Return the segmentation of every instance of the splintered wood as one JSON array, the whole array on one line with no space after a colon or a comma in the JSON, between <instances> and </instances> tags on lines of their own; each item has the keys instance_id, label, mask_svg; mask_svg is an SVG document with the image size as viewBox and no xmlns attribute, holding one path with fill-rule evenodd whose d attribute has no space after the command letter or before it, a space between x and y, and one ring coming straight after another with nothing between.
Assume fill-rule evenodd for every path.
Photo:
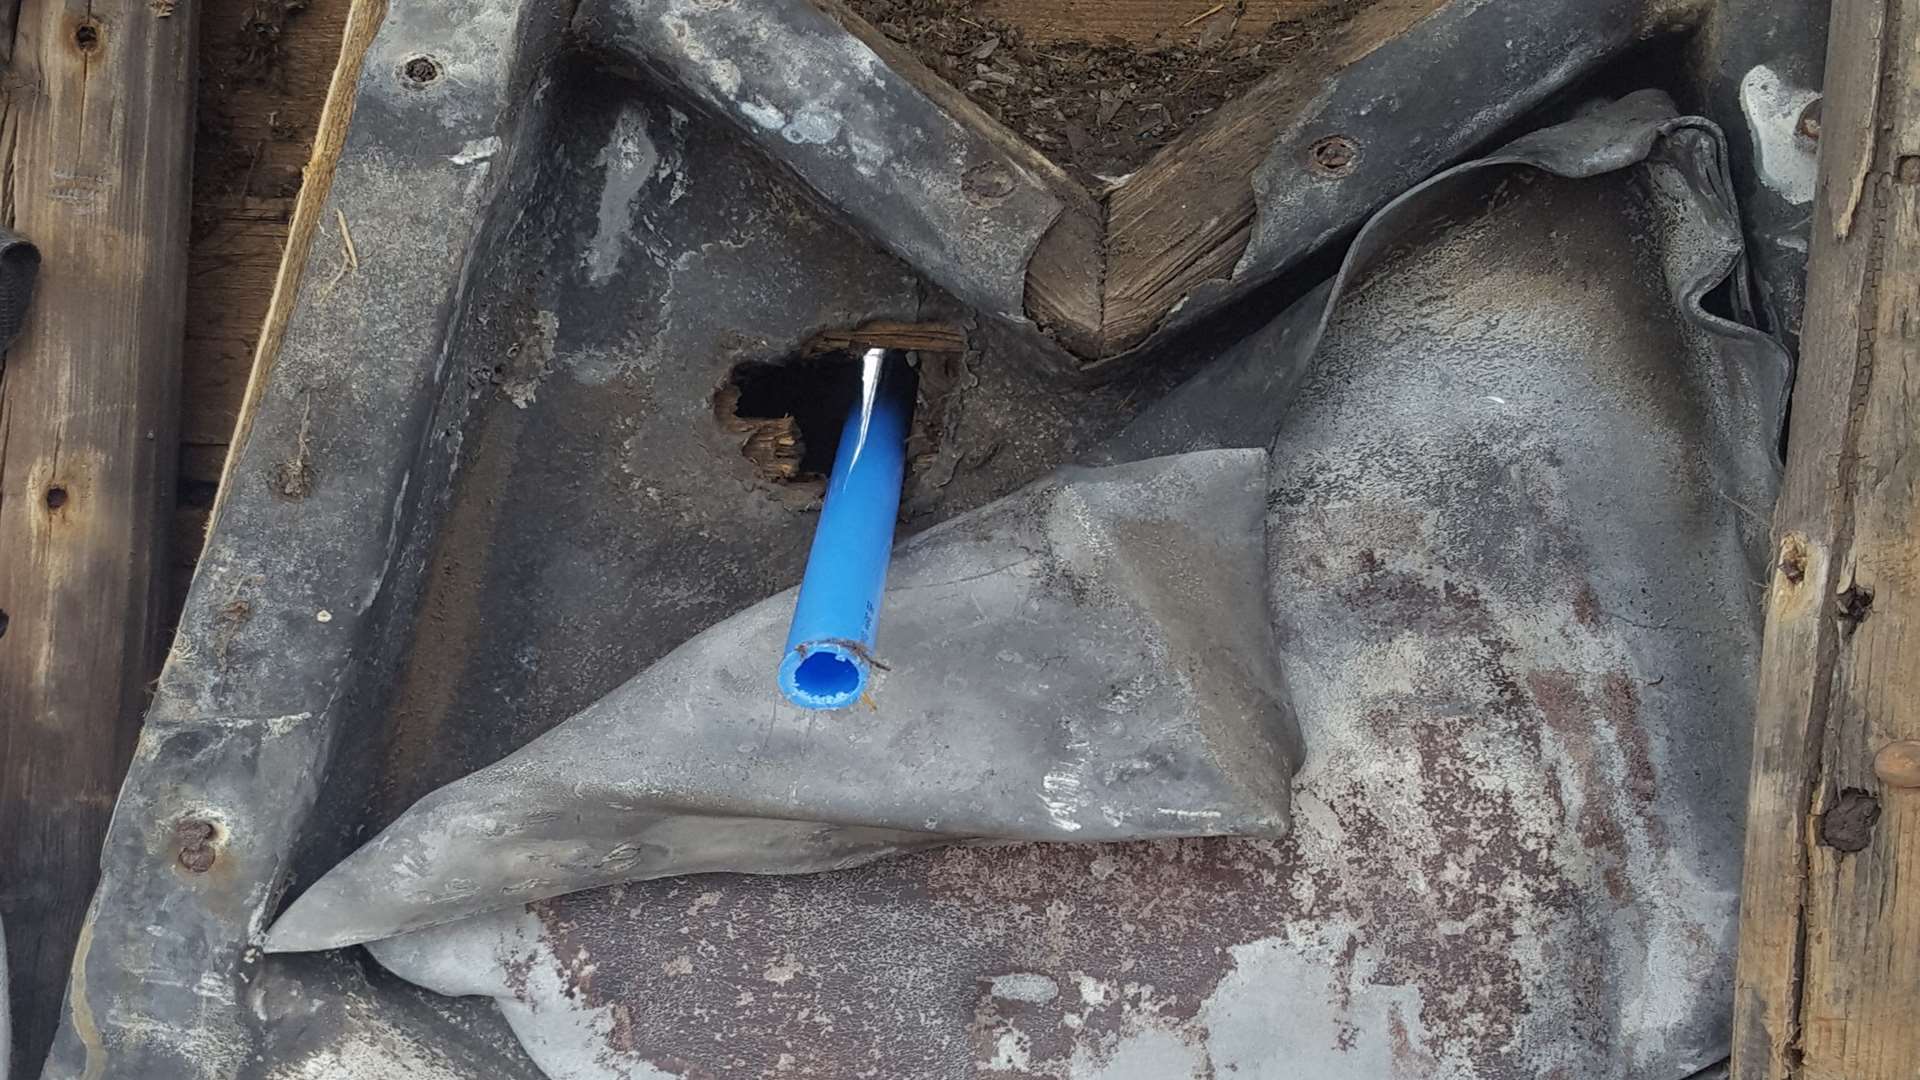
<instances>
[{"instance_id":1,"label":"splintered wood","mask_svg":"<svg viewBox=\"0 0 1920 1080\"><path fill-rule=\"evenodd\" d=\"M1920 83L1920 0L1837 0L1833 8L1802 362L1794 398L1787 471L1776 517L1777 542L1758 698L1735 1006L1735 1080L1910 1080L1920 1073L1920 505Z\"/></svg>"}]
</instances>

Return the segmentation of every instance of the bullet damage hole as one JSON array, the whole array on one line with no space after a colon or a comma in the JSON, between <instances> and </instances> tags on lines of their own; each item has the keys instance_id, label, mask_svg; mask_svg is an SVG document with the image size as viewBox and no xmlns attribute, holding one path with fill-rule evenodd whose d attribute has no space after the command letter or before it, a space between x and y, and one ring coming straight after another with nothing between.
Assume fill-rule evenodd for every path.
<instances>
[{"instance_id":1,"label":"bullet damage hole","mask_svg":"<svg viewBox=\"0 0 1920 1080\"><path fill-rule=\"evenodd\" d=\"M861 355L871 346L907 350L917 362L918 394L908 447L908 484L911 489L916 466L937 453L942 442L950 397L962 381L951 374L963 369L965 338L957 329L939 325L893 324L884 332L837 331L820 335L793 355L777 361L750 361L737 364L712 397L716 422L737 444L759 479L810 502L823 494L845 422L860 396Z\"/></svg>"},{"instance_id":2,"label":"bullet damage hole","mask_svg":"<svg viewBox=\"0 0 1920 1080\"><path fill-rule=\"evenodd\" d=\"M1360 151L1357 144L1347 137L1336 135L1320 139L1309 148L1308 157L1310 168L1321 175L1334 176L1344 175L1351 171Z\"/></svg>"},{"instance_id":3,"label":"bullet damage hole","mask_svg":"<svg viewBox=\"0 0 1920 1080\"><path fill-rule=\"evenodd\" d=\"M61 486L53 486L48 489L45 496L45 503L48 511L58 511L66 505L69 499L68 490Z\"/></svg>"},{"instance_id":4,"label":"bullet damage hole","mask_svg":"<svg viewBox=\"0 0 1920 1080\"><path fill-rule=\"evenodd\" d=\"M403 65L402 72L408 82L416 86L425 86L439 79L441 72L440 64L431 57L422 55L411 58Z\"/></svg>"},{"instance_id":5,"label":"bullet damage hole","mask_svg":"<svg viewBox=\"0 0 1920 1080\"><path fill-rule=\"evenodd\" d=\"M841 430L860 393L860 364L850 352L835 351L781 362L749 362L736 366L716 396L716 411L722 426L745 435L740 450L764 478L777 483L821 482L830 471Z\"/></svg>"},{"instance_id":6,"label":"bullet damage hole","mask_svg":"<svg viewBox=\"0 0 1920 1080\"><path fill-rule=\"evenodd\" d=\"M1855 582L1836 597L1836 616L1839 620L1843 637L1850 637L1854 631L1870 614L1874 598L1873 590Z\"/></svg>"},{"instance_id":7,"label":"bullet damage hole","mask_svg":"<svg viewBox=\"0 0 1920 1080\"><path fill-rule=\"evenodd\" d=\"M1845 853L1856 853L1868 847L1882 812L1879 800L1866 790L1857 788L1844 788L1829 809L1819 819L1820 843Z\"/></svg>"},{"instance_id":8,"label":"bullet damage hole","mask_svg":"<svg viewBox=\"0 0 1920 1080\"><path fill-rule=\"evenodd\" d=\"M218 846L221 838L219 826L210 821L196 818L188 818L175 823L174 838L178 846L177 861L181 867L194 874L202 874L212 869L218 858Z\"/></svg>"}]
</instances>

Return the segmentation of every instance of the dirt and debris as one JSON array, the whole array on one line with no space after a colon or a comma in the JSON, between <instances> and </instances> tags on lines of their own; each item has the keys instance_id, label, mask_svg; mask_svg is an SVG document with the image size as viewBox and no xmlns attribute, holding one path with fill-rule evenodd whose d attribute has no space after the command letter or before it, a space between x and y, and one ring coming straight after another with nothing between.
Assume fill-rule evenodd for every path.
<instances>
[{"instance_id":1,"label":"dirt and debris","mask_svg":"<svg viewBox=\"0 0 1920 1080\"><path fill-rule=\"evenodd\" d=\"M1223 3L1205 17L1141 43L1125 39L1034 41L1018 27L981 11L978 0L852 0L850 7L888 37L909 47L926 65L1077 178L1096 190L1135 171L1157 152L1265 76L1306 50L1330 27L1346 21L1367 0L1355 0L1323 6L1297 20L1277 22L1259 34L1243 29L1245 2Z\"/></svg>"}]
</instances>

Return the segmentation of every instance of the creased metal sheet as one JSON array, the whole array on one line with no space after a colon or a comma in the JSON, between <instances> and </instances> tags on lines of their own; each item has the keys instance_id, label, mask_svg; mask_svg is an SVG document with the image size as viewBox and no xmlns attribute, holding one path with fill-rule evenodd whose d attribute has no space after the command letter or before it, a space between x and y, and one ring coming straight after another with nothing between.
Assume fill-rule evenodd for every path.
<instances>
[{"instance_id":1,"label":"creased metal sheet","mask_svg":"<svg viewBox=\"0 0 1920 1080\"><path fill-rule=\"evenodd\" d=\"M324 192L320 231L287 316L285 344L252 376L258 404L247 408L211 530L100 853L101 875L70 969L60 1029L41 1075L46 1080L230 1080L258 1058L264 1039L247 996L258 958L256 937L278 907L297 845L326 813L320 781L342 734L342 715L381 657L367 637L406 591L403 544L451 447L431 419L441 395L465 392L466 374L451 367L450 327L462 321L472 246L483 248L491 200L517 153L500 132L564 30L560 5L504 0L393 0L373 41L342 60L341 78L358 71L351 130ZM199 831L217 858L204 874L182 865L181 827ZM406 66L427 49L442 76L426 87L406 77Z\"/></svg>"},{"instance_id":2,"label":"creased metal sheet","mask_svg":"<svg viewBox=\"0 0 1920 1080\"><path fill-rule=\"evenodd\" d=\"M1709 111L1726 128L1737 193L1746 227L1758 302L1770 330L1797 352L1804 300L1830 5L1826 0L1720 0L1715 9L1713 32L1703 37L1700 60Z\"/></svg>"},{"instance_id":3,"label":"creased metal sheet","mask_svg":"<svg viewBox=\"0 0 1920 1080\"><path fill-rule=\"evenodd\" d=\"M1678 1080L1725 1056L1751 669L1759 648L1758 580L1788 364L1778 344L1702 304L1742 263L1718 132L1654 95L1638 95L1416 188L1362 232L1340 276L1150 411L1107 455L1115 461L1220 446L1268 446L1267 586L1279 660L1307 742L1289 836L1102 845L956 846L802 878L713 875L613 886L407 935L372 946L390 970L442 992L494 995L535 1059L555 1078L783 1075L1138 1077L1515 1078Z\"/></svg>"},{"instance_id":4,"label":"creased metal sheet","mask_svg":"<svg viewBox=\"0 0 1920 1080\"><path fill-rule=\"evenodd\" d=\"M1230 299L1293 269L1369 220L1379 209L1442 168L1467 158L1536 108L1652 38L1683 32L1703 20L1712 4L1691 0L1654 3L1610 0L1455 0L1335 74L1289 118L1251 178L1257 208L1246 247L1228 276L1201 283L1167 319L1164 330L1195 326ZM1351 165L1331 173L1316 164L1313 147L1335 136L1355 147Z\"/></svg>"},{"instance_id":5,"label":"creased metal sheet","mask_svg":"<svg viewBox=\"0 0 1920 1080\"><path fill-rule=\"evenodd\" d=\"M776 700L771 666L781 654L794 594L784 592L699 635L642 674L505 760L431 794L305 892L267 935L270 951L301 951L349 945L597 885L700 872L798 873L837 869L923 846L974 839L1079 841L1286 833L1288 782L1300 754L1273 657L1263 599L1265 455L1257 450L1217 450L1100 469L1071 469L906 542L896 556L882 613L884 662L864 705L822 714Z\"/></svg>"}]
</instances>

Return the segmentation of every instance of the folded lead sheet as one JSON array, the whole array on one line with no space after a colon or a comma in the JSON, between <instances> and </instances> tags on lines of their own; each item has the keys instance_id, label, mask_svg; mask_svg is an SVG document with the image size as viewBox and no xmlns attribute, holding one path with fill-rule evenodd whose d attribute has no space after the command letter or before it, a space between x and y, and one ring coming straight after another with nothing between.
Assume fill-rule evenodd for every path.
<instances>
[{"instance_id":1,"label":"folded lead sheet","mask_svg":"<svg viewBox=\"0 0 1920 1080\"><path fill-rule=\"evenodd\" d=\"M1742 252L1716 129L1646 93L1537 134L1409 193L1361 234L1342 274L1150 411L1106 455L1115 462L1226 446L1268 448L1263 587L1277 664L1307 743L1287 836L1120 844L955 845L804 877L713 875L617 885L425 929L370 946L389 969L442 993L490 995L553 1078L793 1074L962 1077L984 1072L1116 1080L1204 1075L1679 1080L1725 1056L1757 596L1788 366L1776 344L1726 316L1743 308Z\"/></svg>"},{"instance_id":2,"label":"folded lead sheet","mask_svg":"<svg viewBox=\"0 0 1920 1080\"><path fill-rule=\"evenodd\" d=\"M1276 671L1264 603L1265 454L1240 448L1061 473L908 541L895 556L882 617L882 671L865 704L822 714L789 706L772 686L771 659L780 656L794 597L783 592L698 636L628 683L507 759L429 795L300 897L269 933L269 950L301 951L353 944L598 885L701 872L796 873L845 868L892 853L961 840L1087 841L1230 835L1284 836L1298 739Z\"/></svg>"}]
</instances>

